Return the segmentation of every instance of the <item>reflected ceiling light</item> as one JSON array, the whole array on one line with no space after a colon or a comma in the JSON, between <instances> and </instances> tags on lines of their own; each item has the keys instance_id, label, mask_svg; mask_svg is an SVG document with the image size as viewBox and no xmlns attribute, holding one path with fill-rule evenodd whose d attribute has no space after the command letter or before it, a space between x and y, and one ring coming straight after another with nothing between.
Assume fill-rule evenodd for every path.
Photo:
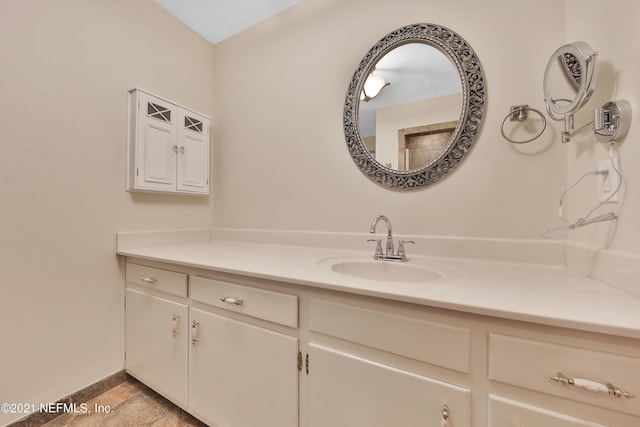
<instances>
[{"instance_id":1,"label":"reflected ceiling light","mask_svg":"<svg viewBox=\"0 0 640 427\"><path fill-rule=\"evenodd\" d=\"M382 90L382 89L387 86L391 84L385 81L380 75L376 75L372 72L368 77L364 84L360 99L368 102L372 99L376 97Z\"/></svg>"}]
</instances>

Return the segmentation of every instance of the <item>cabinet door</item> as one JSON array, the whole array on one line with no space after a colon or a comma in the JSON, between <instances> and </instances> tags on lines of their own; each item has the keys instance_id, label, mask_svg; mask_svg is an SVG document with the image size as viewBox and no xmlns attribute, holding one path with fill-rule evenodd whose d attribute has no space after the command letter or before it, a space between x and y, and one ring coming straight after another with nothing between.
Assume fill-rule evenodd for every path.
<instances>
[{"instance_id":1,"label":"cabinet door","mask_svg":"<svg viewBox=\"0 0 640 427\"><path fill-rule=\"evenodd\" d=\"M178 119L178 108L171 104L140 91L137 114L136 163L135 180L137 189L150 189L162 191L176 191L176 165L178 149L177 143Z\"/></svg>"},{"instance_id":2,"label":"cabinet door","mask_svg":"<svg viewBox=\"0 0 640 427\"><path fill-rule=\"evenodd\" d=\"M296 427L298 423L298 376L297 363L298 339L194 308L191 308L190 316L192 329L191 333L196 342L190 346L189 397L189 409L198 416L219 427Z\"/></svg>"},{"instance_id":3,"label":"cabinet door","mask_svg":"<svg viewBox=\"0 0 640 427\"><path fill-rule=\"evenodd\" d=\"M181 406L186 406L188 389L187 382L187 357L189 333L188 324L188 310L186 305L178 303L131 289L126 289L126 330L125 335L126 357L126 368L127 372L161 394Z\"/></svg>"},{"instance_id":4,"label":"cabinet door","mask_svg":"<svg viewBox=\"0 0 640 427\"><path fill-rule=\"evenodd\" d=\"M177 190L197 193L208 193L209 187L209 147L210 143L209 138L210 121L206 118L195 113L180 108L178 120L178 152L177 175Z\"/></svg>"},{"instance_id":5,"label":"cabinet door","mask_svg":"<svg viewBox=\"0 0 640 427\"><path fill-rule=\"evenodd\" d=\"M436 426L446 425L460 427L470 426L470 390L462 388L316 344L312 343L309 348L308 413L306 417L307 425L312 427L345 426L387 427L392 426L413 427ZM447 422L443 422L443 409L446 405L448 415Z\"/></svg>"},{"instance_id":6,"label":"cabinet door","mask_svg":"<svg viewBox=\"0 0 640 427\"><path fill-rule=\"evenodd\" d=\"M495 396L490 396L489 405L489 426L494 427L607 427L603 425L540 408Z\"/></svg>"}]
</instances>

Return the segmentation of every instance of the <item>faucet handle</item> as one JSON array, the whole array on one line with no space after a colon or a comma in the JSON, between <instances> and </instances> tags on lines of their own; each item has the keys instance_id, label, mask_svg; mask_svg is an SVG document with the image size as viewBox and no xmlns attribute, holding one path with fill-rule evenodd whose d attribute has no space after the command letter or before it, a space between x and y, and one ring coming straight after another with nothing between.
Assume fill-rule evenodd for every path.
<instances>
[{"instance_id":1,"label":"faucet handle","mask_svg":"<svg viewBox=\"0 0 640 427\"><path fill-rule=\"evenodd\" d=\"M404 260L406 260L406 255L405 251L404 244L407 243L415 244L415 242L410 240L399 240L399 245L397 255L403 259Z\"/></svg>"},{"instance_id":2,"label":"faucet handle","mask_svg":"<svg viewBox=\"0 0 640 427\"><path fill-rule=\"evenodd\" d=\"M376 243L376 247L374 257L375 260L383 255L382 248L381 239L369 239L366 241L370 242L374 242Z\"/></svg>"}]
</instances>

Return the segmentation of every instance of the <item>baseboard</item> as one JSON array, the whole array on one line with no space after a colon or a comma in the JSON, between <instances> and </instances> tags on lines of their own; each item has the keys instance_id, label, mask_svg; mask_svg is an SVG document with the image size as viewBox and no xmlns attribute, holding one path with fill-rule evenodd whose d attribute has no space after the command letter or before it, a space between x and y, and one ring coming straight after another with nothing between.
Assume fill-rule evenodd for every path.
<instances>
[{"instance_id":1,"label":"baseboard","mask_svg":"<svg viewBox=\"0 0 640 427\"><path fill-rule=\"evenodd\" d=\"M122 370L103 379L59 400L54 403L69 404L75 404L79 405L92 399L111 389L127 380L128 376L124 370ZM7 427L37 427L49 422L63 414L57 413L36 412L31 414L27 417L8 425Z\"/></svg>"}]
</instances>

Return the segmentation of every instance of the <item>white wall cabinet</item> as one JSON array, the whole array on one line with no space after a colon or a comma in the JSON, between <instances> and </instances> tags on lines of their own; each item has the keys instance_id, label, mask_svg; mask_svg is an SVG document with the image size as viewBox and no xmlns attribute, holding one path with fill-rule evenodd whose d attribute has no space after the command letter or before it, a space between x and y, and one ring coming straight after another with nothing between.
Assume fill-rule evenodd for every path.
<instances>
[{"instance_id":1,"label":"white wall cabinet","mask_svg":"<svg viewBox=\"0 0 640 427\"><path fill-rule=\"evenodd\" d=\"M144 191L202 195L209 193L210 118L138 89L129 92L129 122L128 147L127 190L132 191Z\"/></svg>"},{"instance_id":2,"label":"white wall cabinet","mask_svg":"<svg viewBox=\"0 0 640 427\"><path fill-rule=\"evenodd\" d=\"M166 269L146 266L147 262L126 263L126 365L127 371L200 419L215 427L320 427L333 426L378 427L401 426L478 427L637 427L640 423L640 344L637 340L487 317L239 276L219 274L185 266L171 266ZM618 386L621 394L591 391L553 379L560 370L569 377Z\"/></svg>"}]
</instances>

